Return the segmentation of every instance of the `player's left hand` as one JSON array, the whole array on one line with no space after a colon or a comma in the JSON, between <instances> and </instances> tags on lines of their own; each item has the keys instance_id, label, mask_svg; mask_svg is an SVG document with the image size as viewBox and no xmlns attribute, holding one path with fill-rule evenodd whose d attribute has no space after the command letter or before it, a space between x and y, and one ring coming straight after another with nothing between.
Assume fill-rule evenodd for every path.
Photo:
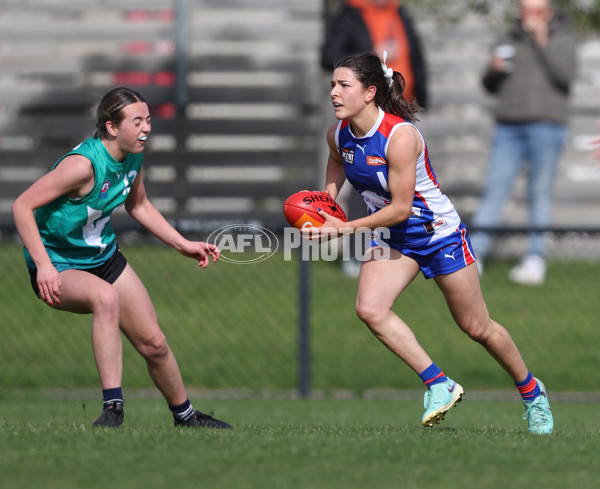
<instances>
[{"instance_id":1,"label":"player's left hand","mask_svg":"<svg viewBox=\"0 0 600 489\"><path fill-rule=\"evenodd\" d=\"M216 245L205 242L195 242L190 241L185 248L180 251L185 256L198 260L198 266L205 268L207 267L210 261L210 257L212 257L212 262L216 263L220 256L220 251Z\"/></svg>"},{"instance_id":2,"label":"player's left hand","mask_svg":"<svg viewBox=\"0 0 600 489\"><path fill-rule=\"evenodd\" d=\"M304 228L300 231L303 238L319 238L322 240L329 240L344 234L348 233L350 229L345 221L344 221L327 213L321 209L318 209L318 213L324 220L323 226L317 227L313 226Z\"/></svg>"}]
</instances>

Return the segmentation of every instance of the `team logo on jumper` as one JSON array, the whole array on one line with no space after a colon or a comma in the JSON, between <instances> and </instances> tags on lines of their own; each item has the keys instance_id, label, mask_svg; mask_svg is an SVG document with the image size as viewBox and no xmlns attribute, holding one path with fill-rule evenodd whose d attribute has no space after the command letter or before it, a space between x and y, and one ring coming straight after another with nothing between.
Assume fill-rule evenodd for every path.
<instances>
[{"instance_id":1,"label":"team logo on jumper","mask_svg":"<svg viewBox=\"0 0 600 489\"><path fill-rule=\"evenodd\" d=\"M342 148L340 152L343 159L347 164L352 165L354 164L354 157L355 153L353 149L343 148Z\"/></svg>"},{"instance_id":2,"label":"team logo on jumper","mask_svg":"<svg viewBox=\"0 0 600 489\"><path fill-rule=\"evenodd\" d=\"M442 217L438 217L432 221L423 224L423 225L425 229L428 234L431 234L444 227L448 224L447 223Z\"/></svg>"},{"instance_id":3,"label":"team logo on jumper","mask_svg":"<svg viewBox=\"0 0 600 489\"><path fill-rule=\"evenodd\" d=\"M104 181L103 185L102 185L100 194L99 198L101 199L105 199L108 198L108 191L110 187L111 186L110 181Z\"/></svg>"},{"instance_id":4,"label":"team logo on jumper","mask_svg":"<svg viewBox=\"0 0 600 489\"><path fill-rule=\"evenodd\" d=\"M388 163L386 160L380 157L376 156L367 156L367 164L371 166L376 166L387 165Z\"/></svg>"}]
</instances>

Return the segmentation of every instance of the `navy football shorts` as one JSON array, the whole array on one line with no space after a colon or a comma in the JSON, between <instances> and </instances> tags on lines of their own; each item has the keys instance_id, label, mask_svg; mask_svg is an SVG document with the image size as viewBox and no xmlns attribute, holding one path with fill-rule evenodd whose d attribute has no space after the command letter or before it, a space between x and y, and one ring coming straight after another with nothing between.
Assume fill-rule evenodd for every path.
<instances>
[{"instance_id":1,"label":"navy football shorts","mask_svg":"<svg viewBox=\"0 0 600 489\"><path fill-rule=\"evenodd\" d=\"M457 230L453 233L428 244L412 247L409 245L401 245L385 240L384 244L379 240L375 239L372 243L374 247L387 245L391 248L401 252L404 255L411 258L417 262L425 278L432 278L437 276L451 273L459 270L475 262L476 258L465 226L461 223Z\"/></svg>"}]
</instances>

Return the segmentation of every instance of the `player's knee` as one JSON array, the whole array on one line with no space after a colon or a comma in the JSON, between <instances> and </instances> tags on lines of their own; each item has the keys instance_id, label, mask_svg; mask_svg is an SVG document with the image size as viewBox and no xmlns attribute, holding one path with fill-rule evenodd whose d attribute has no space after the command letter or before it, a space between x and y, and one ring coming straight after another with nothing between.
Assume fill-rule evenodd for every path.
<instances>
[{"instance_id":1,"label":"player's knee","mask_svg":"<svg viewBox=\"0 0 600 489\"><path fill-rule=\"evenodd\" d=\"M94 314L99 314L105 316L109 316L118 318L119 314L119 298L118 294L114 288L109 286L100 289L94 293L93 300L93 310Z\"/></svg>"},{"instance_id":2,"label":"player's knee","mask_svg":"<svg viewBox=\"0 0 600 489\"><path fill-rule=\"evenodd\" d=\"M489 337L490 329L490 321L481 320L478 318L469 318L461 327L470 338L475 341L482 344L486 344Z\"/></svg>"},{"instance_id":3,"label":"player's knee","mask_svg":"<svg viewBox=\"0 0 600 489\"><path fill-rule=\"evenodd\" d=\"M163 359L166 358L169 352L169 348L167 343L166 338L162 332L160 332L150 337L146 338L142 344L138 346L138 350L147 361L155 362L159 362Z\"/></svg>"},{"instance_id":4,"label":"player's knee","mask_svg":"<svg viewBox=\"0 0 600 489\"><path fill-rule=\"evenodd\" d=\"M356 306L356 313L359 318L366 324L370 326L377 325L386 315L388 311L380 305L372 302L357 301Z\"/></svg>"}]
</instances>

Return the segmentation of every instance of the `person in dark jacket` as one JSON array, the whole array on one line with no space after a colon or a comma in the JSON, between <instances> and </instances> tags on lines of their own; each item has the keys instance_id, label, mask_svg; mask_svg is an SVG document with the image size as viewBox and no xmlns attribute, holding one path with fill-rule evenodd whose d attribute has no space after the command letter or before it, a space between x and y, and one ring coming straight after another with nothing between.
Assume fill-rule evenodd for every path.
<instances>
[{"instance_id":1,"label":"person in dark jacket","mask_svg":"<svg viewBox=\"0 0 600 489\"><path fill-rule=\"evenodd\" d=\"M336 62L348 56L357 54L374 53L381 56L384 49L388 54L386 64L396 71L401 72L407 82L405 96L409 99L414 98L423 109L428 107L426 62L420 38L412 19L404 7L394 0L347 0L342 8L330 19L321 53L321 66L326 71L332 71Z\"/></svg>"}]
</instances>

